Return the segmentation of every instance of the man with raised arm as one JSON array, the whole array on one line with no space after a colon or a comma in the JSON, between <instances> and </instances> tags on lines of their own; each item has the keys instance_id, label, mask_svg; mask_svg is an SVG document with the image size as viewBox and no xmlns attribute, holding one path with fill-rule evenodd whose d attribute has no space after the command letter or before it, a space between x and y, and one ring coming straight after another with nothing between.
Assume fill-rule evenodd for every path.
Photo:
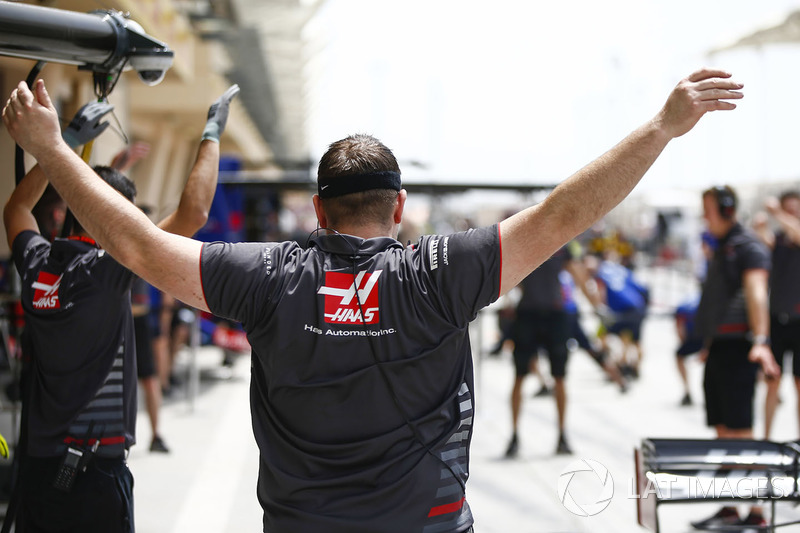
<instances>
[{"instance_id":1,"label":"man with raised arm","mask_svg":"<svg viewBox=\"0 0 800 533\"><path fill-rule=\"evenodd\" d=\"M20 182L5 205L4 219L7 236L21 280L21 300L26 322L22 342L24 357L28 360L23 393L24 418L19 480L20 528L32 532L75 531L106 533L134 531L133 480L126 463L127 451L135 442L136 410L136 360L130 292L134 274L111 257L94 238L95 230L82 226L80 217L72 226L69 237L51 242L40 235L32 211L45 189L51 168L36 164ZM219 134L224 127L229 103L239 90L234 85L209 109L208 125L199 145L197 157L183 191L178 208L161 222L158 230L191 236L205 224L217 183L219 154ZM84 167L128 207L140 212L133 204L136 189L132 181L111 167ZM73 121L63 136L77 146L92 139L105 129L92 122L96 117L88 121Z\"/></svg>"},{"instance_id":2,"label":"man with raised arm","mask_svg":"<svg viewBox=\"0 0 800 533\"><path fill-rule=\"evenodd\" d=\"M800 267L800 190L787 190L777 198L770 197L765 200L764 207L771 218L777 223L778 231L774 232L769 228L767 214L759 213L753 223L756 233L764 244L771 250L772 269L769 278L770 346L782 373L786 352L791 352L792 360L792 372L797 393L796 412L797 418L800 423L800 279L797 275ZM780 375L776 378L767 379L767 393L765 399L764 439L770 440L772 424L779 401Z\"/></svg>"},{"instance_id":3,"label":"man with raised arm","mask_svg":"<svg viewBox=\"0 0 800 533\"><path fill-rule=\"evenodd\" d=\"M422 237L417 245L404 248L396 239L406 199L396 159L388 148L370 136L358 135L333 143L320 161L314 205L321 229L305 250L294 243L204 243L164 233L107 187L61 142L57 129L57 117L42 82L32 94L22 83L12 94L2 116L12 136L37 159L86 229L120 262L156 286L188 304L242 322L252 348L251 408L254 432L260 451L258 498L264 510L264 531L390 532L427 531L470 532L473 520L465 495L473 417L473 376L467 326L480 310L516 285L543 261L619 203L639 181L670 140L689 131L707 111L734 109L743 87L722 70L703 69L680 81L656 116L629 135L621 143L559 185L546 200L493 226L454 234Z\"/></svg>"}]
</instances>

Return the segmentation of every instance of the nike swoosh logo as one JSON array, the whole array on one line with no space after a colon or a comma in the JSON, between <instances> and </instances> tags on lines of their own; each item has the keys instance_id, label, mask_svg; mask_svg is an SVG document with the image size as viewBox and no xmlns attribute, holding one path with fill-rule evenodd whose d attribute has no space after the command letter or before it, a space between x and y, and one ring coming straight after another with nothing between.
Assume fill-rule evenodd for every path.
<instances>
[{"instance_id":1,"label":"nike swoosh logo","mask_svg":"<svg viewBox=\"0 0 800 533\"><path fill-rule=\"evenodd\" d=\"M330 186L328 185L324 185L326 186L322 186L321 189L322 190L324 190Z\"/></svg>"}]
</instances>

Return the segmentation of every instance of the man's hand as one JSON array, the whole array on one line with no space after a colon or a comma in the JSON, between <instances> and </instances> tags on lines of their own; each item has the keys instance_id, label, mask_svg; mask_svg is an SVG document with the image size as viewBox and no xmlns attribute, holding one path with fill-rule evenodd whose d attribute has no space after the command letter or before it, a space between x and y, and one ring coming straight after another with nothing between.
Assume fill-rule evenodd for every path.
<instances>
[{"instance_id":1,"label":"man's hand","mask_svg":"<svg viewBox=\"0 0 800 533\"><path fill-rule=\"evenodd\" d=\"M777 198L773 197L768 197L764 202L764 208L768 211L770 215L775 216L782 211L781 207L780 202Z\"/></svg>"},{"instance_id":2,"label":"man's hand","mask_svg":"<svg viewBox=\"0 0 800 533\"><path fill-rule=\"evenodd\" d=\"M12 138L26 151L38 159L39 152L64 144L61 133L58 115L45 88L43 80L38 80L34 87L35 95L28 88L25 82L20 82L7 101L2 114L4 122Z\"/></svg>"},{"instance_id":3,"label":"man's hand","mask_svg":"<svg viewBox=\"0 0 800 533\"><path fill-rule=\"evenodd\" d=\"M110 166L115 169L121 172L126 172L136 164L140 160L146 157L149 153L150 149L150 145L143 141L136 141L131 146L120 151L113 159Z\"/></svg>"},{"instance_id":4,"label":"man's hand","mask_svg":"<svg viewBox=\"0 0 800 533\"><path fill-rule=\"evenodd\" d=\"M671 138L679 137L692 129L702 116L707 112L719 110L735 110L736 105L725 100L738 99L743 97L741 91L743 84L730 80L731 74L723 70L711 69L701 69L680 81L655 119Z\"/></svg>"},{"instance_id":5,"label":"man's hand","mask_svg":"<svg viewBox=\"0 0 800 533\"><path fill-rule=\"evenodd\" d=\"M225 91L210 107L208 113L206 126L203 132L202 139L218 142L225 128L229 112L230 101L239 93L240 89L238 85L234 84Z\"/></svg>"},{"instance_id":6,"label":"man's hand","mask_svg":"<svg viewBox=\"0 0 800 533\"><path fill-rule=\"evenodd\" d=\"M80 108L68 126L63 131L62 136L67 144L73 149L86 144L98 137L109 125L109 121L100 122L102 117L113 110L114 106L105 102L89 102Z\"/></svg>"},{"instance_id":7,"label":"man's hand","mask_svg":"<svg viewBox=\"0 0 800 533\"><path fill-rule=\"evenodd\" d=\"M780 376L780 369L769 346L765 344L753 344L749 353L749 361L760 364L765 376L770 377L776 377Z\"/></svg>"},{"instance_id":8,"label":"man's hand","mask_svg":"<svg viewBox=\"0 0 800 533\"><path fill-rule=\"evenodd\" d=\"M755 231L760 233L769 229L769 220L767 215L764 211L759 211L754 214L752 218L752 226Z\"/></svg>"}]
</instances>

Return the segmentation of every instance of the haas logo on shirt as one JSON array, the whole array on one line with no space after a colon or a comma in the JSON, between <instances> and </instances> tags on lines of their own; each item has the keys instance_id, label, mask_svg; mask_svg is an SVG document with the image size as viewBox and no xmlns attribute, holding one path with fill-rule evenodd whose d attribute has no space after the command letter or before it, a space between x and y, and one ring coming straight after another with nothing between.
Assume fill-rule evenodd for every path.
<instances>
[{"instance_id":1,"label":"haas logo on shirt","mask_svg":"<svg viewBox=\"0 0 800 533\"><path fill-rule=\"evenodd\" d=\"M43 309L47 310L60 308L60 303L58 293L60 285L63 275L57 276L54 274L46 272L40 272L37 281L31 285L35 289L32 304L35 309Z\"/></svg>"},{"instance_id":2,"label":"haas logo on shirt","mask_svg":"<svg viewBox=\"0 0 800 533\"><path fill-rule=\"evenodd\" d=\"M325 272L325 284L318 290L318 294L325 295L324 317L326 323L345 324L372 324L379 323L378 282L382 269L371 273L364 271L359 272L354 279L353 274L337 272ZM359 309L359 300L361 304L361 309Z\"/></svg>"}]
</instances>

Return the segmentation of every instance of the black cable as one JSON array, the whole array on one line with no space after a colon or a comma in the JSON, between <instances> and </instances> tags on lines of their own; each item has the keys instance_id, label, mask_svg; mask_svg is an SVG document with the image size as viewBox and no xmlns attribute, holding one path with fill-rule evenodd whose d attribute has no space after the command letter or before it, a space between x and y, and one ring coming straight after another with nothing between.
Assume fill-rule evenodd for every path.
<instances>
[{"instance_id":1,"label":"black cable","mask_svg":"<svg viewBox=\"0 0 800 533\"><path fill-rule=\"evenodd\" d=\"M95 95L102 100L106 100L109 94L112 92L120 78L124 68L128 61L127 56L115 72L94 72L93 78Z\"/></svg>"},{"instance_id":2,"label":"black cable","mask_svg":"<svg viewBox=\"0 0 800 533\"><path fill-rule=\"evenodd\" d=\"M73 214L71 210L67 207L65 211L64 219L60 235L60 238L64 239L70 236L74 223L75 219Z\"/></svg>"},{"instance_id":3,"label":"black cable","mask_svg":"<svg viewBox=\"0 0 800 533\"><path fill-rule=\"evenodd\" d=\"M20 359L21 369L19 380L20 400L21 404L19 436L14 451L11 469L11 493L0 533L8 533L16 521L18 511L20 503L20 476L21 464L24 459L25 451L27 447L27 420L28 408L26 400L27 390L27 377L29 370L24 356ZM15 148L15 185L19 184L25 176L24 159L24 150L16 143ZM26 83L29 89L32 88L33 84L46 64L46 62L40 60L33 66L26 79ZM21 524L17 523L17 530L22 531ZM13 256L10 263L13 264Z\"/></svg>"},{"instance_id":4,"label":"black cable","mask_svg":"<svg viewBox=\"0 0 800 533\"><path fill-rule=\"evenodd\" d=\"M17 185L21 182L25 175L24 160L24 151L17 143L15 146L15 182ZM33 66L26 79L26 83L29 89L31 89L36 79L47 62L43 61L37 61L37 63Z\"/></svg>"},{"instance_id":5,"label":"black cable","mask_svg":"<svg viewBox=\"0 0 800 533\"><path fill-rule=\"evenodd\" d=\"M109 126L111 130L116 132L120 136L124 142L126 146L130 146L130 140L124 130L124 128L114 110L111 110L111 115L114 119L116 123L117 127L110 125Z\"/></svg>"},{"instance_id":6,"label":"black cable","mask_svg":"<svg viewBox=\"0 0 800 533\"><path fill-rule=\"evenodd\" d=\"M466 485L455 472L451 465L434 452L428 443L422 437L416 424L413 423L400 402L393 385L381 362L378 357L378 352L364 318L364 312L356 280L358 273L357 259L359 258L358 251L342 234L335 230L328 228L318 228L309 234L309 241L311 236L322 230L328 231L338 236L350 247L352 252L350 256L353 276L353 285L361 319L361 324L365 332L375 364L394 402L406 425L412 432L418 443L423 446L426 452L444 465L460 486L464 495L466 494Z\"/></svg>"},{"instance_id":7,"label":"black cable","mask_svg":"<svg viewBox=\"0 0 800 533\"><path fill-rule=\"evenodd\" d=\"M130 139L125 132L123 127L118 117L113 109L110 112L110 114L113 118L116 124L116 126L113 124L109 124L109 129L117 134L124 143L126 145L130 145ZM67 126L68 126L71 120L63 117L60 114L58 118L62 125L62 129Z\"/></svg>"}]
</instances>

